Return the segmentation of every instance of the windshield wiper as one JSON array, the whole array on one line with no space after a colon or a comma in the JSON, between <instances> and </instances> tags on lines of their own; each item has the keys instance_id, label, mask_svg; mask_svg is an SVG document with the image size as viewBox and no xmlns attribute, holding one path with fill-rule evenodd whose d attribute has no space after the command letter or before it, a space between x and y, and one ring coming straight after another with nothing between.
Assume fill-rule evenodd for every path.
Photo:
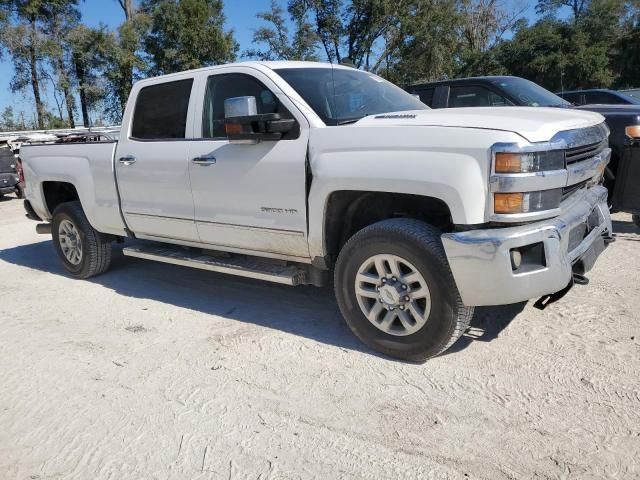
<instances>
[{"instance_id":1,"label":"windshield wiper","mask_svg":"<svg viewBox=\"0 0 640 480\"><path fill-rule=\"evenodd\" d=\"M364 116L346 119L340 120L337 123L338 126L343 125L355 123L365 117L367 115L364 115Z\"/></svg>"}]
</instances>

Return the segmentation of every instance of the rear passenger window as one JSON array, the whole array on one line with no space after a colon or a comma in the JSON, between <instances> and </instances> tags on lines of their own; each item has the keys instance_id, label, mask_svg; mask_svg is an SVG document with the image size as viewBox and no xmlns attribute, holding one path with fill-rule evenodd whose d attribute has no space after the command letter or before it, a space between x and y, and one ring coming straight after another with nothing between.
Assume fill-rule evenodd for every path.
<instances>
[{"instance_id":1,"label":"rear passenger window","mask_svg":"<svg viewBox=\"0 0 640 480\"><path fill-rule=\"evenodd\" d=\"M626 103L621 98L609 93L605 92L586 92L586 104L622 104Z\"/></svg>"},{"instance_id":2,"label":"rear passenger window","mask_svg":"<svg viewBox=\"0 0 640 480\"><path fill-rule=\"evenodd\" d=\"M138 94L133 119L131 137L138 139L185 139L188 106L193 79L187 79L178 81L159 84L142 88Z\"/></svg>"},{"instance_id":3,"label":"rear passenger window","mask_svg":"<svg viewBox=\"0 0 640 480\"><path fill-rule=\"evenodd\" d=\"M431 88L429 89L421 90L414 92L419 95L421 102L428 106L431 106L433 101L434 92L435 88Z\"/></svg>"},{"instance_id":4,"label":"rear passenger window","mask_svg":"<svg viewBox=\"0 0 640 480\"><path fill-rule=\"evenodd\" d=\"M574 105L580 105L582 104L581 99L581 94L577 93L564 93L559 95L561 96L561 97Z\"/></svg>"},{"instance_id":5,"label":"rear passenger window","mask_svg":"<svg viewBox=\"0 0 640 480\"><path fill-rule=\"evenodd\" d=\"M449 101L449 107L470 107L493 106L499 106L512 105L509 101L503 97L488 89L480 86L459 86L455 87L451 87Z\"/></svg>"}]
</instances>

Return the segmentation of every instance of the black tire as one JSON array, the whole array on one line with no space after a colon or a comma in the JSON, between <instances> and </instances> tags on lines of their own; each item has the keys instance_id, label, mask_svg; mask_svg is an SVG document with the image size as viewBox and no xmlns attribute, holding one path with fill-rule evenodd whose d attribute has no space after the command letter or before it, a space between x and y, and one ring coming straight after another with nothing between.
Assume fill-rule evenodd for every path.
<instances>
[{"instance_id":1,"label":"black tire","mask_svg":"<svg viewBox=\"0 0 640 480\"><path fill-rule=\"evenodd\" d=\"M355 335L371 348L390 356L414 362L422 362L447 350L468 328L474 309L463 304L446 258L440 237L441 233L438 229L424 222L411 219L391 219L376 223L356 233L341 250L335 269L335 292L338 304L344 318ZM411 263L419 272L427 283L431 297L431 308L426 324L414 333L403 336L392 335L381 330L368 320L358 304L355 291L355 281L358 270L363 263L372 257L381 254L397 256Z\"/></svg>"},{"instance_id":2,"label":"black tire","mask_svg":"<svg viewBox=\"0 0 640 480\"><path fill-rule=\"evenodd\" d=\"M640 216L639 214L635 214L633 215L632 216L632 220L639 229L640 227Z\"/></svg>"},{"instance_id":3,"label":"black tire","mask_svg":"<svg viewBox=\"0 0 640 480\"><path fill-rule=\"evenodd\" d=\"M79 279L86 279L101 274L109 268L111 261L111 241L108 236L101 234L90 225L79 201L61 203L53 212L52 236L55 249L66 271L72 276ZM65 220L71 222L78 232L82 246L82 254L79 263L75 265L68 260L62 250L60 239L60 224Z\"/></svg>"}]
</instances>

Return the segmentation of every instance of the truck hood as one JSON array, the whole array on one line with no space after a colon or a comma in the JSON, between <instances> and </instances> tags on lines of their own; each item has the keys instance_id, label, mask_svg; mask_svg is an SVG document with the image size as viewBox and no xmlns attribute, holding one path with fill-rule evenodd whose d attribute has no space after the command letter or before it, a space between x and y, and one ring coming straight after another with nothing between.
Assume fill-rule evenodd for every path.
<instances>
[{"instance_id":1,"label":"truck hood","mask_svg":"<svg viewBox=\"0 0 640 480\"><path fill-rule=\"evenodd\" d=\"M597 105L587 105L571 107L576 110L596 112L608 117L609 116L618 116L622 117L627 116L632 117L636 117L640 115L640 105Z\"/></svg>"},{"instance_id":2,"label":"truck hood","mask_svg":"<svg viewBox=\"0 0 640 480\"><path fill-rule=\"evenodd\" d=\"M354 124L354 126L375 126L392 125L435 126L486 129L515 132L531 143L549 141L557 132L593 126L601 123L605 120L599 113L569 109L538 107L474 107L472 108L461 108L416 110L373 115L365 117Z\"/></svg>"}]
</instances>

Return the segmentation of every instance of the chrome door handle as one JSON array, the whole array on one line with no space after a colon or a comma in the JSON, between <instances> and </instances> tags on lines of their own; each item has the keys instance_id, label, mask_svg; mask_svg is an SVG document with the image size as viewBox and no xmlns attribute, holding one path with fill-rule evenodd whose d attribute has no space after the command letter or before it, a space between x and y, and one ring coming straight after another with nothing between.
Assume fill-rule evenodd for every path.
<instances>
[{"instance_id":1,"label":"chrome door handle","mask_svg":"<svg viewBox=\"0 0 640 480\"><path fill-rule=\"evenodd\" d=\"M216 163L216 158L213 156L207 155L203 155L193 158L192 161L194 163L203 166L208 166Z\"/></svg>"},{"instance_id":2,"label":"chrome door handle","mask_svg":"<svg viewBox=\"0 0 640 480\"><path fill-rule=\"evenodd\" d=\"M119 160L120 163L127 166L131 165L136 162L136 158L135 157L131 155L127 155L127 156L120 157Z\"/></svg>"}]
</instances>

